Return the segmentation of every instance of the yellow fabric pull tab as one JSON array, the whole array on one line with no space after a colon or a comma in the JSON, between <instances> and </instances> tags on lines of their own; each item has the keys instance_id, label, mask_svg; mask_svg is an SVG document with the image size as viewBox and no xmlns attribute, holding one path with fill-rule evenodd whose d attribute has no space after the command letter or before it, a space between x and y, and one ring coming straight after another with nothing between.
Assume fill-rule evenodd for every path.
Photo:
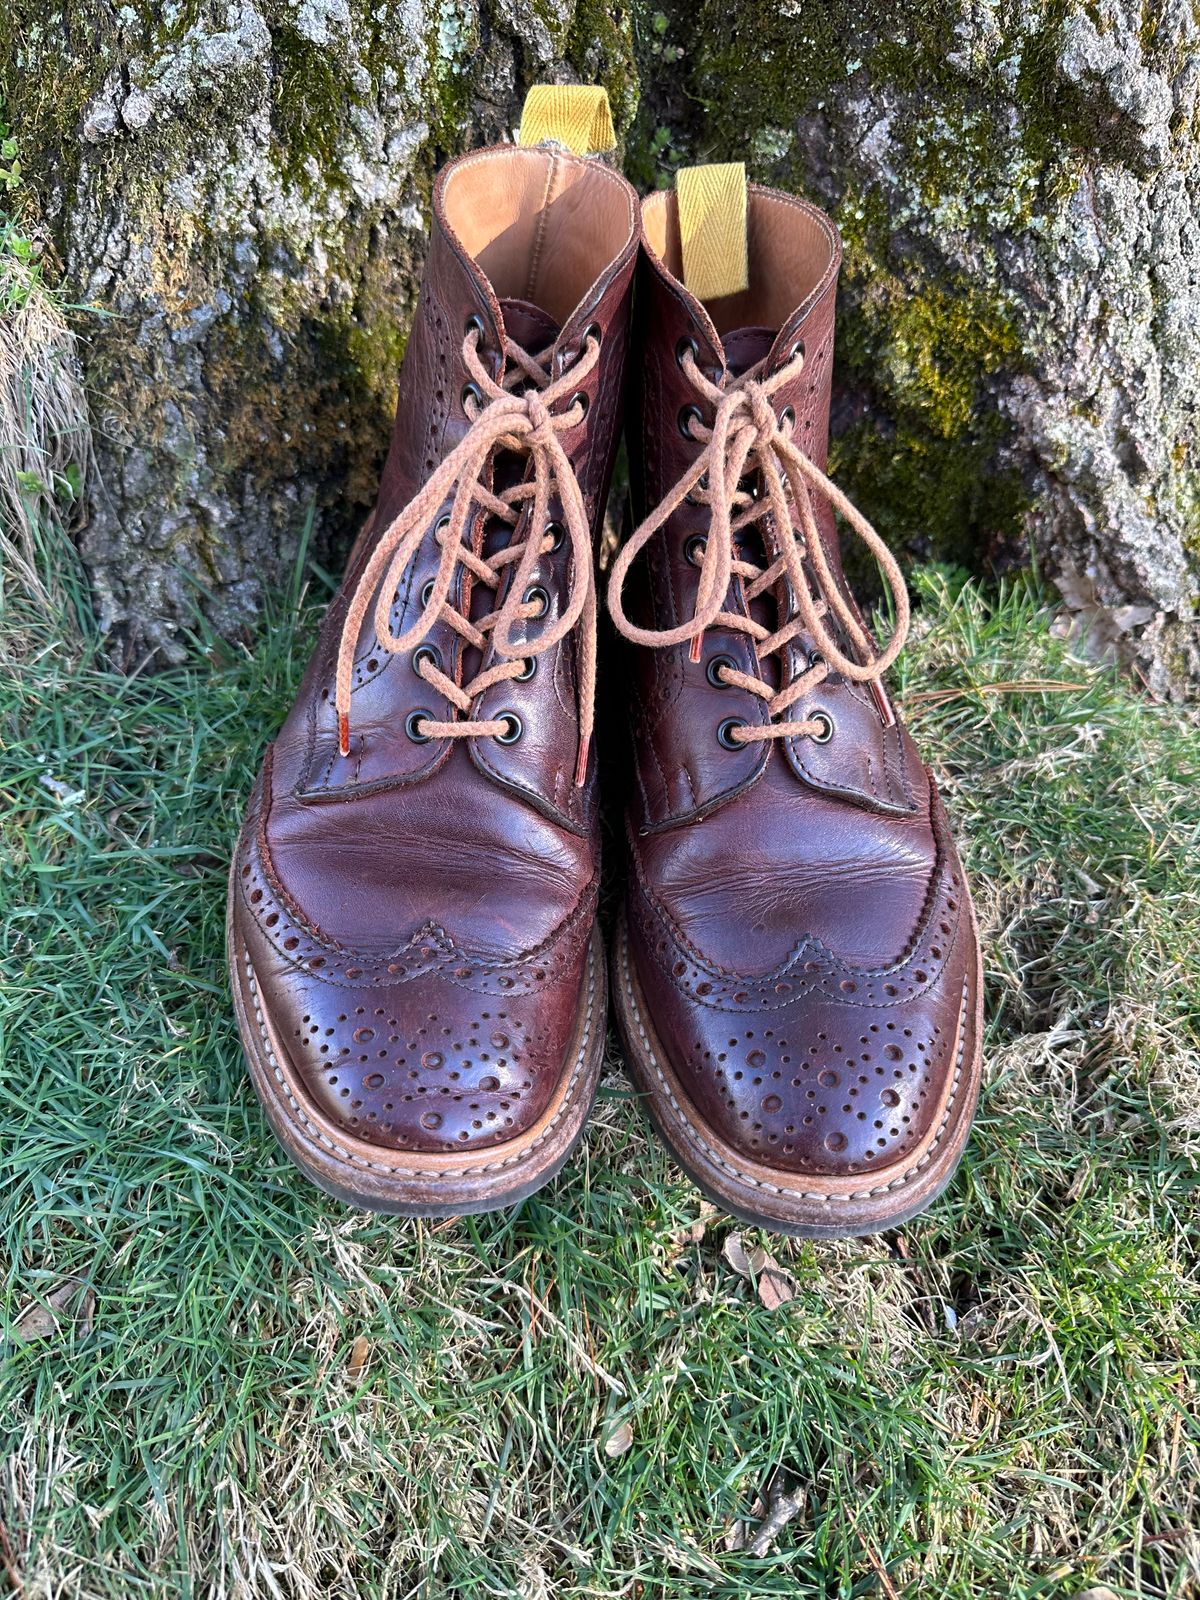
<instances>
[{"instance_id":1,"label":"yellow fabric pull tab","mask_svg":"<svg viewBox=\"0 0 1200 1600\"><path fill-rule=\"evenodd\" d=\"M747 188L744 163L731 163L682 168L675 174L684 284L701 301L717 299L746 290L749 284L747 237Z\"/></svg>"},{"instance_id":2,"label":"yellow fabric pull tab","mask_svg":"<svg viewBox=\"0 0 1200 1600\"><path fill-rule=\"evenodd\" d=\"M616 147L616 137L606 90L601 86L534 84L529 90L524 104L518 139L523 146L552 141L579 155L609 152Z\"/></svg>"}]
</instances>

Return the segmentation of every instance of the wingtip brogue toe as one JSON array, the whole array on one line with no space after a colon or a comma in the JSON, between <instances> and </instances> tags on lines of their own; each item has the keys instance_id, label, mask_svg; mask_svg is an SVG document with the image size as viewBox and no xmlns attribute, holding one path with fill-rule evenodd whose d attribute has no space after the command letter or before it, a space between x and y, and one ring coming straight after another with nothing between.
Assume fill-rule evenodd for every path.
<instances>
[{"instance_id":1,"label":"wingtip brogue toe","mask_svg":"<svg viewBox=\"0 0 1200 1600\"><path fill-rule=\"evenodd\" d=\"M817 938L802 938L783 961L765 971L724 964L705 954L639 878L632 887L613 951L614 1002L627 1046L658 1126L687 1172L731 1213L783 1232L832 1238L898 1225L927 1206L953 1174L972 1121L982 1020L979 954L972 909L945 824L938 827L943 847L918 924L897 957L874 966L844 957ZM742 930L747 955L754 941Z\"/></svg>"}]
</instances>

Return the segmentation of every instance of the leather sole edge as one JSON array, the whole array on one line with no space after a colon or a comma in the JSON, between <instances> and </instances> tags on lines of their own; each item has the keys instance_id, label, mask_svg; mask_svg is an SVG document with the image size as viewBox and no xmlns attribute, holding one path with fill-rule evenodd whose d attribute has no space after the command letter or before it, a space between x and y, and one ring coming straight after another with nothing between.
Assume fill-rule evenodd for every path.
<instances>
[{"instance_id":1,"label":"leather sole edge","mask_svg":"<svg viewBox=\"0 0 1200 1600\"><path fill-rule=\"evenodd\" d=\"M227 959L236 1020L251 1081L276 1138L293 1164L324 1192L346 1204L392 1215L441 1219L503 1209L523 1201L554 1178L579 1145L595 1096L604 1049L607 1006L607 976L598 923L594 924L589 941L586 983L568 1059L570 1072L544 1116L519 1139L521 1150L507 1153L505 1144L492 1147L467 1163L458 1153L419 1156L420 1167L403 1169L404 1153L366 1146L362 1155L352 1152L343 1133L298 1103L295 1083L257 999L257 981L245 944L238 936L233 911L235 886L231 871L226 917Z\"/></svg>"},{"instance_id":2,"label":"leather sole edge","mask_svg":"<svg viewBox=\"0 0 1200 1600\"><path fill-rule=\"evenodd\" d=\"M815 1181L797 1179L794 1187L786 1182L786 1175L770 1168L774 1183L765 1185L743 1171L750 1163L694 1113L686 1118L680 1108L685 1099L663 1048L654 1031L629 952L626 912L622 907L612 946L612 1003L626 1058L655 1129L677 1162L708 1198L741 1221L799 1238L828 1239L864 1236L903 1225L928 1207L943 1192L957 1169L972 1125L982 1068L982 967L978 956L973 1007L965 994L962 1029L971 1028L974 1040L969 1060L962 1048L952 1126L930 1142L935 1151L903 1178L864 1193L820 1194L807 1187Z\"/></svg>"}]
</instances>

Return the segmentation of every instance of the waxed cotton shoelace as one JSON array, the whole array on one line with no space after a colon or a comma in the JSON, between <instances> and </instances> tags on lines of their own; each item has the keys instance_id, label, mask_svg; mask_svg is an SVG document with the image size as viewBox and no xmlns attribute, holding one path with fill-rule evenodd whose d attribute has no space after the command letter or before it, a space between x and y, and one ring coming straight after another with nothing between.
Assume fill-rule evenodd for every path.
<instances>
[{"instance_id":1,"label":"waxed cotton shoelace","mask_svg":"<svg viewBox=\"0 0 1200 1600\"><path fill-rule=\"evenodd\" d=\"M660 648L691 641L691 660L699 662L703 635L711 627L727 628L751 636L760 662L805 631L816 645L807 669L776 691L757 677L721 664L720 681L745 690L764 701L771 721L762 726L737 725L728 736L737 744L787 737L829 738L829 720L789 720L786 715L794 703L833 672L873 687L882 710L888 706L879 681L904 646L910 619L909 596L897 562L873 526L791 438L791 422L781 422L771 402L776 391L797 377L805 361L802 348L772 376L761 377L766 361L759 361L727 389L710 382L698 368L693 349L686 349L681 364L701 399L716 409L712 426L706 428L696 407L687 432L706 447L663 500L638 527L615 559L608 586L608 604L616 629L634 644ZM689 496L711 508L709 530L694 560L701 570L692 617L676 626L657 630L638 627L624 612L623 589L631 565L653 535ZM886 647L877 651L831 572L813 511L812 492L820 495L841 515L876 558L894 601L895 625ZM795 597L796 613L773 632L748 614L752 601L776 588ZM765 568L739 557L735 537L756 522L767 557ZM724 609L724 601L734 574L744 580L747 615ZM832 614L860 659L845 654L823 619ZM758 472L764 493L754 496L740 485L750 472ZM812 573L812 586L803 565L806 556ZM793 528L793 505L800 530Z\"/></svg>"},{"instance_id":2,"label":"waxed cotton shoelace","mask_svg":"<svg viewBox=\"0 0 1200 1600\"><path fill-rule=\"evenodd\" d=\"M582 421L587 404L575 391L599 359L599 339L590 331L578 360L552 381L545 351L540 361L506 338L503 381L494 381L478 357L481 329L472 325L463 341L463 362L485 403L476 408L466 435L396 518L384 529L350 599L339 642L335 693L340 754L349 756L351 695L355 648L367 610L375 600L375 631L382 647L393 654L415 649L439 620L445 622L469 645L485 654L489 638L496 661L461 686L440 669L429 652L413 659L418 674L460 713L450 722L424 717L413 731L421 739L511 736L511 719L473 720L473 702L494 684L527 676L529 661L558 643L580 623L579 744L574 781L584 782L593 727L596 666L596 600L590 527L577 478L559 437ZM424 593L421 613L408 629L394 634L391 623L392 600L428 531L430 520L452 494L450 509L432 531L441 553L437 574ZM558 617L514 644L511 635L516 624L534 621L549 610L545 599L527 599L527 590L539 557L557 548L565 534L569 575L566 603ZM448 598L460 568L494 592L501 588L508 568L514 568L501 606L475 621ZM524 518L525 536L484 557L471 547L475 512L482 511L516 530ZM493 455L499 451L527 457L533 474L496 494L488 484ZM548 518L553 498L561 505L561 521ZM551 409L570 394L566 410Z\"/></svg>"}]
</instances>

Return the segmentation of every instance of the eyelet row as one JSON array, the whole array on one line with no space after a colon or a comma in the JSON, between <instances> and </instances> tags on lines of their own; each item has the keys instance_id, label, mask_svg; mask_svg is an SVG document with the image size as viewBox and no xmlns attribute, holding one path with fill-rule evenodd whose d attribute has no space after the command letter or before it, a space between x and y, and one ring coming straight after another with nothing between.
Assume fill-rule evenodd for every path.
<instances>
[{"instance_id":1,"label":"eyelet row","mask_svg":"<svg viewBox=\"0 0 1200 1600\"><path fill-rule=\"evenodd\" d=\"M427 663L435 670L441 672L443 668L443 659L441 651L434 645L426 643L417 647L413 652L411 659L412 670L425 681L429 681L421 670L422 665ZM528 682L534 678L537 666L537 657L532 656L523 658L521 671L513 676L513 682Z\"/></svg>"},{"instance_id":2,"label":"eyelet row","mask_svg":"<svg viewBox=\"0 0 1200 1600\"><path fill-rule=\"evenodd\" d=\"M487 329L482 317L473 313L466 320L464 327L464 338L474 331L477 335L480 342L486 337ZM598 323L594 321L585 326L581 339L581 351L586 345L589 339L594 339L598 346L602 343L602 331Z\"/></svg>"},{"instance_id":3,"label":"eyelet row","mask_svg":"<svg viewBox=\"0 0 1200 1600\"><path fill-rule=\"evenodd\" d=\"M484 396L478 384L472 380L467 380L460 393L460 405L465 414L470 416L472 408L481 408L484 402ZM482 351L482 342L487 332L483 319L476 313L468 317L464 326L464 336L468 336L473 332L477 334L476 352ZM580 423L586 418L590 405L589 396L581 390L573 394L565 410L569 412L577 405L581 408ZM580 352L585 348L590 339L594 339L598 346L602 343L602 331L598 323L591 321L583 331Z\"/></svg>"}]
</instances>

